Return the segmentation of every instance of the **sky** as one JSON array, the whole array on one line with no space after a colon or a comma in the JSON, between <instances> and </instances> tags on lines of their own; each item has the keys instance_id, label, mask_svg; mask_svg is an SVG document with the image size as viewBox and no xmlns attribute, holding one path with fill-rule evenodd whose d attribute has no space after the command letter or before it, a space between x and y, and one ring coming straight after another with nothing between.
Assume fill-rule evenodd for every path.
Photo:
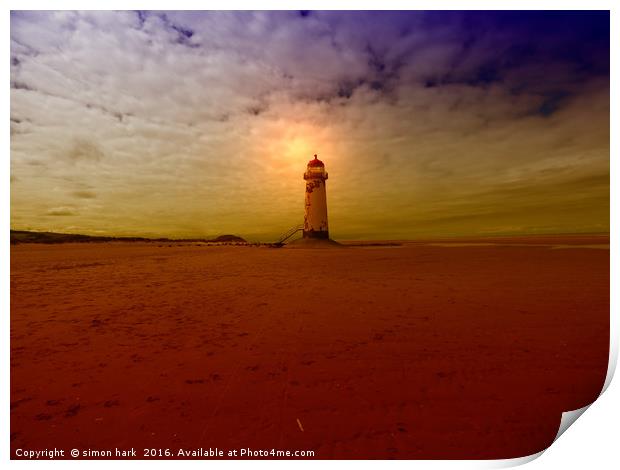
<instances>
[{"instance_id":1,"label":"sky","mask_svg":"<svg viewBox=\"0 0 620 470\"><path fill-rule=\"evenodd\" d=\"M106 235L184 238L236 234L253 241L269 241L303 221L305 166L316 152L326 165L330 237L337 239L410 239L436 237L599 232L609 232L609 49L609 12L516 11L492 12L423 11L391 12L327 11L234 12L188 11L55 12L19 11L11 13L11 229Z\"/></svg>"}]
</instances>

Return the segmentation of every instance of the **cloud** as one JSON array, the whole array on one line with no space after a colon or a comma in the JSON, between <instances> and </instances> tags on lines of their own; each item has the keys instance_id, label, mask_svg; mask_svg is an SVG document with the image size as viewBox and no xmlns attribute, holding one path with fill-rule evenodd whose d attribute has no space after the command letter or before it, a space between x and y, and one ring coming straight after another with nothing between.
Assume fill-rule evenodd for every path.
<instances>
[{"instance_id":1,"label":"cloud","mask_svg":"<svg viewBox=\"0 0 620 470\"><path fill-rule=\"evenodd\" d=\"M57 207L53 208L50 208L45 214L45 215L52 216L74 216L78 215L76 211L73 208L69 207Z\"/></svg>"},{"instance_id":2,"label":"cloud","mask_svg":"<svg viewBox=\"0 0 620 470\"><path fill-rule=\"evenodd\" d=\"M99 161L105 156L99 145L85 138L78 138L71 143L67 154L68 158L74 161L86 160L91 161Z\"/></svg>"},{"instance_id":3,"label":"cloud","mask_svg":"<svg viewBox=\"0 0 620 470\"><path fill-rule=\"evenodd\" d=\"M82 199L93 199L97 197L96 193L92 191L86 190L76 190L71 193L74 197Z\"/></svg>"},{"instance_id":4,"label":"cloud","mask_svg":"<svg viewBox=\"0 0 620 470\"><path fill-rule=\"evenodd\" d=\"M562 185L569 176L605 175L609 167L609 32L604 30L609 13L411 12L169 12L31 11L11 13L11 166L21 181L12 190L12 218L32 225L48 206L66 207L66 194L81 200L76 224L110 232L180 236L251 232L267 239L300 218L300 173L311 154L319 152L328 165L330 210L344 235L355 232L388 236L392 226L365 216L398 208L397 216L421 224L434 212L451 221L495 195L512 215L516 204L503 197L508 186L523 184L537 194L536 187ZM579 184L600 189L600 184L583 178ZM471 201L471 205L443 204L442 200ZM531 226L520 219L504 226ZM555 195L558 205L570 196ZM598 214L591 224L602 224Z\"/></svg>"}]
</instances>

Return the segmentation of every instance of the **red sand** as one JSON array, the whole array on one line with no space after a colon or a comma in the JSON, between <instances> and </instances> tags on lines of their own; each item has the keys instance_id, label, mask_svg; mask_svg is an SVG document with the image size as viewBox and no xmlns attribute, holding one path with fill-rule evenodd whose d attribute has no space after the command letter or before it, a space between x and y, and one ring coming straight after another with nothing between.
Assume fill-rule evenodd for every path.
<instances>
[{"instance_id":1,"label":"red sand","mask_svg":"<svg viewBox=\"0 0 620 470\"><path fill-rule=\"evenodd\" d=\"M548 237L508 240L527 245L432 246L415 242L401 246L311 250L126 243L11 246L11 450L59 448L99 449L136 448L140 457L144 448L192 448L313 450L316 458L508 458L532 454L549 446L558 430L561 411L579 408L594 401L601 389L607 369L609 333L609 250L578 247L609 242L607 237ZM555 249L535 243L575 244L571 249Z\"/></svg>"}]
</instances>

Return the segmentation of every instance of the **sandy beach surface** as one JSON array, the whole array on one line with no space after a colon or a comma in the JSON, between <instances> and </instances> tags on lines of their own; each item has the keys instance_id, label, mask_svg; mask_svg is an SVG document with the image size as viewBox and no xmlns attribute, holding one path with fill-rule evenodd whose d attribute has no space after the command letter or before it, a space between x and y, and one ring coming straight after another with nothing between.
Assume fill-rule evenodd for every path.
<instances>
[{"instance_id":1,"label":"sandy beach surface","mask_svg":"<svg viewBox=\"0 0 620 470\"><path fill-rule=\"evenodd\" d=\"M400 246L359 246L331 249L280 249L252 246L202 246L198 244L139 243L29 244L11 246L11 450L22 449L136 449L140 458L144 449L194 449L313 450L315 458L508 458L528 455L546 448L556 436L562 411L584 407L599 395L607 369L609 334L609 237L541 237L404 243Z\"/></svg>"}]
</instances>

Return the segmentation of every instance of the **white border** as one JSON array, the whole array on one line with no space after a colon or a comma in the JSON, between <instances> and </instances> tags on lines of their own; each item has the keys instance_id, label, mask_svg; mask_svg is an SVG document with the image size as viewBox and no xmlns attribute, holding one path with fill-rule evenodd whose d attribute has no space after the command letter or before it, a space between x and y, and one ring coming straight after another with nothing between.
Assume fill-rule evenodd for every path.
<instances>
[{"instance_id":1,"label":"white border","mask_svg":"<svg viewBox=\"0 0 620 470\"><path fill-rule=\"evenodd\" d=\"M469 0L419 0L415 1L397 0L382 0L381 2L368 0L359 0L355 2L339 0L290 1L284 0L234 0L220 1L178 0L174 1L160 0L111 0L107 1L65 0L46 1L42 0L7 0L8 10L26 10L30 9L53 10L130 10L134 9L167 10L287 10L305 9L314 10L608 10L612 9L614 2L600 0L582 1L568 0L561 2L550 0Z\"/></svg>"},{"instance_id":2,"label":"white border","mask_svg":"<svg viewBox=\"0 0 620 470\"><path fill-rule=\"evenodd\" d=\"M611 1L578 1L520 0L492 1L486 0L458 1L432 1L426 0L413 2L389 0L378 2L360 0L354 3L330 0L293 2L281 0L249 1L245 0L229 0L225 2L201 2L190 0L178 0L171 2L160 0L88 2L71 0L59 1L26 0L18 1L10 0L5 2L1 22L4 33L2 70L5 84L0 95L5 112L9 108L10 56L10 10L45 9L157 9L165 10L202 9L225 9L272 10L297 8L330 10L339 9L380 10L411 9L452 10L504 10L537 9L555 10L588 9L611 10L611 79L611 129L617 120L618 94L613 80L618 77L617 45L620 44L618 15ZM559 440L542 453L518 459L491 461L393 461L389 465L404 468L487 468L520 465L534 460L528 468L542 468L547 466L573 468L588 466L607 468L610 462L618 462L617 425L613 417L619 415L620 387L613 383L579 420L579 425L573 427L566 434L558 433ZM10 335L9 310L10 304L9 289L10 167L10 129L6 123L2 133L3 149L0 184L2 215L0 234L2 265L0 305L2 309L2 350L1 373L3 378L9 378L9 341ZM0 394L2 402L0 444L2 460L6 461L10 459L9 394L8 380L4 380ZM610 366L605 387L609 386L618 357L618 328L617 297L611 289L611 331ZM617 220L615 210L618 200L618 188L611 184L611 248L611 286L618 277L618 259L615 249L617 245ZM295 461L294 466L305 467L321 465L332 468L351 465L364 468L377 465L387 465L386 461ZM127 467L170 468L171 461L114 461L113 466ZM248 461L183 461L184 466L203 468L207 465L217 467L243 466ZM291 461L266 461L252 461L251 466L258 469L291 466ZM75 468L85 465L84 461L53 461L56 466ZM108 468L111 462L89 461L87 465L94 468ZM611 133L611 154L618 156L618 139ZM27 461L8 461L12 468L22 468L32 464ZM612 182L617 180L618 170L614 160L610 159Z\"/></svg>"}]
</instances>

